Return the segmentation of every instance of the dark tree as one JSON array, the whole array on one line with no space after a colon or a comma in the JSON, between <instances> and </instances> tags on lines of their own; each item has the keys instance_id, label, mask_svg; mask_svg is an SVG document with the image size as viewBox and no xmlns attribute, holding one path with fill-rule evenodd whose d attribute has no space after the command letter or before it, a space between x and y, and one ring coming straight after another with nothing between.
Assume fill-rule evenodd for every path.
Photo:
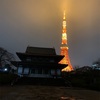
<instances>
[{"instance_id":1,"label":"dark tree","mask_svg":"<svg viewBox=\"0 0 100 100\"><path fill-rule=\"evenodd\" d=\"M100 71L100 57L97 61L93 62L92 66L93 66L94 69L99 69Z\"/></svg>"},{"instance_id":2,"label":"dark tree","mask_svg":"<svg viewBox=\"0 0 100 100\"><path fill-rule=\"evenodd\" d=\"M4 48L0 47L0 65L1 67L9 63L10 63L11 60L14 60L14 55L6 50Z\"/></svg>"}]
</instances>

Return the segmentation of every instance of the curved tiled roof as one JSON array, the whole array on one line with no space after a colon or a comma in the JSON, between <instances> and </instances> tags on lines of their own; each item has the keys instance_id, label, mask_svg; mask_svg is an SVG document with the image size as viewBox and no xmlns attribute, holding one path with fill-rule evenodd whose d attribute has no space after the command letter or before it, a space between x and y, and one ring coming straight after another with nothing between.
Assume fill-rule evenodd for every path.
<instances>
[{"instance_id":1,"label":"curved tiled roof","mask_svg":"<svg viewBox=\"0 0 100 100\"><path fill-rule=\"evenodd\" d=\"M29 47L29 45L26 49L26 52L24 52L30 54L34 54L47 55L56 55L55 49L53 48L47 48L35 47Z\"/></svg>"}]
</instances>

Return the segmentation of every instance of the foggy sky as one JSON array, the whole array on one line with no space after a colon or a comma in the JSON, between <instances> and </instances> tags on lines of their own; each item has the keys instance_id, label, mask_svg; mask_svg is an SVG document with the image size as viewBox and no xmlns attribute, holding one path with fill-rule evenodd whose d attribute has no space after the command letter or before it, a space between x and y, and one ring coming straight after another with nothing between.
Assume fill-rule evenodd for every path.
<instances>
[{"instance_id":1,"label":"foggy sky","mask_svg":"<svg viewBox=\"0 0 100 100\"><path fill-rule=\"evenodd\" d=\"M91 63L99 58L100 58L100 9L99 4L100 6L100 0L0 0L0 47L2 47L6 49L14 54L17 52L24 52L27 46L46 47L54 47L56 50L57 54L60 54L61 37L62 27L62 23L63 9L66 9L67 23L68 44L69 48L69 55L73 66L79 65L80 66L89 65L93 64Z\"/></svg>"}]
</instances>

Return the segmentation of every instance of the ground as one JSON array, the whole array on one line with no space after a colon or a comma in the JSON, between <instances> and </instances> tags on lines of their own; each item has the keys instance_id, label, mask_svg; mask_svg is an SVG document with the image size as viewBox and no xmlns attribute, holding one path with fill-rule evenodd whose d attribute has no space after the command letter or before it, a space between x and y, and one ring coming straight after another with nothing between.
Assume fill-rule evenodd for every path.
<instances>
[{"instance_id":1,"label":"ground","mask_svg":"<svg viewBox=\"0 0 100 100\"><path fill-rule=\"evenodd\" d=\"M24 85L16 85L14 86L0 86L0 100L100 100L100 92L89 90L77 88L60 87L50 86L40 86L26 85L22 86Z\"/></svg>"}]
</instances>

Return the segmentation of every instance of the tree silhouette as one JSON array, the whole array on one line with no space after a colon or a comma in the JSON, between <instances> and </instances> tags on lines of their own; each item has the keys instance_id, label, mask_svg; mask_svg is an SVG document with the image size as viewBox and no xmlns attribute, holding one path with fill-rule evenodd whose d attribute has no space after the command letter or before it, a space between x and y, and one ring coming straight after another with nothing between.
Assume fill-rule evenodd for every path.
<instances>
[{"instance_id":1,"label":"tree silhouette","mask_svg":"<svg viewBox=\"0 0 100 100\"><path fill-rule=\"evenodd\" d=\"M93 66L94 69L99 69L100 71L100 57L97 61L93 62L92 66Z\"/></svg>"},{"instance_id":2,"label":"tree silhouette","mask_svg":"<svg viewBox=\"0 0 100 100\"><path fill-rule=\"evenodd\" d=\"M1 67L9 63L10 63L10 61L14 59L14 55L6 50L4 48L0 47L0 65Z\"/></svg>"}]
</instances>

